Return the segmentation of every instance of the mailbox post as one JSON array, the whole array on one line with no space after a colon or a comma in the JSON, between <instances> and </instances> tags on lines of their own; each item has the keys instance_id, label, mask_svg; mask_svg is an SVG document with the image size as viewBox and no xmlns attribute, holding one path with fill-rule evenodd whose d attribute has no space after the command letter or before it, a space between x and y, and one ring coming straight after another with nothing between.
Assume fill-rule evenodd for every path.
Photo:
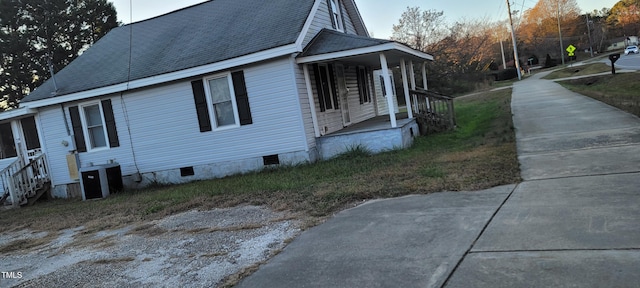
<instances>
[{"instance_id":1,"label":"mailbox post","mask_svg":"<svg viewBox=\"0 0 640 288\"><path fill-rule=\"evenodd\" d=\"M620 54L619 53L608 55L611 62L612 70L612 74L615 75L616 73L615 66L615 62L620 58Z\"/></svg>"}]
</instances>

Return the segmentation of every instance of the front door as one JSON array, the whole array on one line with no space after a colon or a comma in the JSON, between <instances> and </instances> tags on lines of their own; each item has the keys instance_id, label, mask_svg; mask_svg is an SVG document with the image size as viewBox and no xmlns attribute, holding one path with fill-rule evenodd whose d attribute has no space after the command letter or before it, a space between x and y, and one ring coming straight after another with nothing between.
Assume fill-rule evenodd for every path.
<instances>
[{"instance_id":1,"label":"front door","mask_svg":"<svg viewBox=\"0 0 640 288\"><path fill-rule=\"evenodd\" d=\"M347 126L351 124L350 113L349 109L348 96L349 93L346 83L344 67L341 63L336 65L336 76L338 92L340 101L340 105L342 113L343 122L343 126Z\"/></svg>"}]
</instances>

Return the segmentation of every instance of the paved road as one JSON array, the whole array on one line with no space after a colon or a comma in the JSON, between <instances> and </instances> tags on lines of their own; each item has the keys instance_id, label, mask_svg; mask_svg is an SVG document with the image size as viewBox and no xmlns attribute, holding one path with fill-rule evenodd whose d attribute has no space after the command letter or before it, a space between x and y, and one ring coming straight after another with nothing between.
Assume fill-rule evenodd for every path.
<instances>
[{"instance_id":1,"label":"paved road","mask_svg":"<svg viewBox=\"0 0 640 288\"><path fill-rule=\"evenodd\" d=\"M514 85L512 105L523 183L476 192L440 193L371 202L340 213L323 224L308 230L291 243L283 252L240 283L238 287L638 287L640 283L640 164L640 119L611 107L564 89L554 82L538 79L545 74L541 73Z\"/></svg>"}]
</instances>

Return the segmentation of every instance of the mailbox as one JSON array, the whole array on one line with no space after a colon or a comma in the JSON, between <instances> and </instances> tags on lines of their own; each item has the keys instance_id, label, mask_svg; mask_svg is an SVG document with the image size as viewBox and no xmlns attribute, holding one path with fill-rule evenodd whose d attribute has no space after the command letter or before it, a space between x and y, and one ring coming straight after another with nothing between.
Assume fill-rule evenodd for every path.
<instances>
[{"instance_id":1,"label":"mailbox","mask_svg":"<svg viewBox=\"0 0 640 288\"><path fill-rule=\"evenodd\" d=\"M609 58L611 62L612 70L612 74L616 74L615 66L614 63L620 58L620 54L618 53L613 54L609 55Z\"/></svg>"},{"instance_id":2,"label":"mailbox","mask_svg":"<svg viewBox=\"0 0 640 288\"><path fill-rule=\"evenodd\" d=\"M609 58L611 61L613 65L620 57L620 54L618 53L614 54L609 55Z\"/></svg>"}]
</instances>

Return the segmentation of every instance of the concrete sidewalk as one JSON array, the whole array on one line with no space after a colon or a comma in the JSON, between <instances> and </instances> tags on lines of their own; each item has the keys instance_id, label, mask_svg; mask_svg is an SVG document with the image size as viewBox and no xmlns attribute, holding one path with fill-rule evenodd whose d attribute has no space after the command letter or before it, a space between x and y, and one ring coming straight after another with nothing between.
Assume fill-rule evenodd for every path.
<instances>
[{"instance_id":1,"label":"concrete sidewalk","mask_svg":"<svg viewBox=\"0 0 640 288\"><path fill-rule=\"evenodd\" d=\"M640 163L640 119L594 100L568 91L552 81L540 80L544 73L514 84L512 105L523 183L476 192L440 193L371 202L340 213L325 223L307 231L292 242L284 251L241 282L238 287L638 287L640 283Z\"/></svg>"}]
</instances>

